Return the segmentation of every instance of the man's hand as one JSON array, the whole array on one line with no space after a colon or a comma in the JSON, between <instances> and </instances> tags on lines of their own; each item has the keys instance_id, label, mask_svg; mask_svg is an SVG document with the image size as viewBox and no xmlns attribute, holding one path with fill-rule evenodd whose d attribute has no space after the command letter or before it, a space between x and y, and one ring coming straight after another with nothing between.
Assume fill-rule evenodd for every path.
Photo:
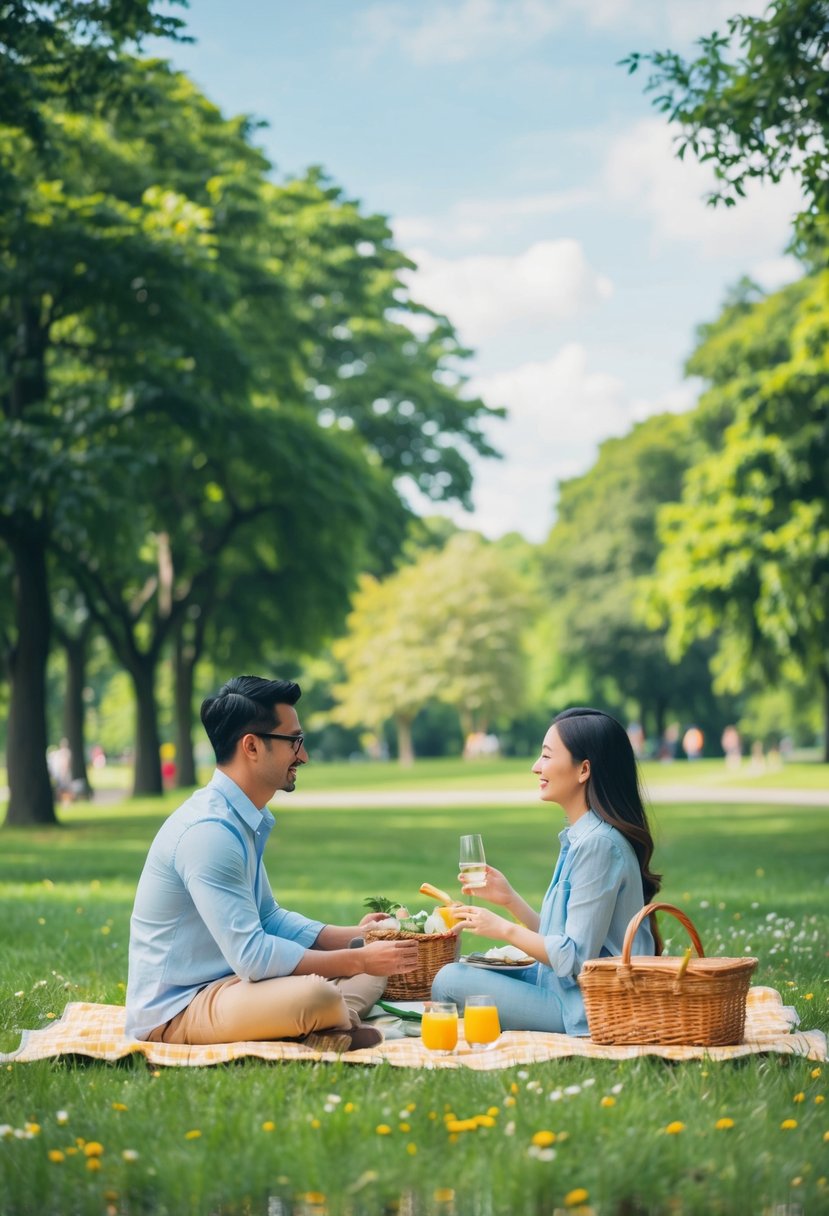
<instances>
[{"instance_id":1,"label":"man's hand","mask_svg":"<svg viewBox=\"0 0 829 1216\"><path fill-rule=\"evenodd\" d=\"M361 960L364 964L363 970L366 974L382 976L409 972L415 970L418 964L418 942L412 939L385 941L373 941L360 949Z\"/></svg>"},{"instance_id":2,"label":"man's hand","mask_svg":"<svg viewBox=\"0 0 829 1216\"><path fill-rule=\"evenodd\" d=\"M359 927L365 927L380 922L390 920L391 914L382 912L368 912L359 922Z\"/></svg>"}]
</instances>

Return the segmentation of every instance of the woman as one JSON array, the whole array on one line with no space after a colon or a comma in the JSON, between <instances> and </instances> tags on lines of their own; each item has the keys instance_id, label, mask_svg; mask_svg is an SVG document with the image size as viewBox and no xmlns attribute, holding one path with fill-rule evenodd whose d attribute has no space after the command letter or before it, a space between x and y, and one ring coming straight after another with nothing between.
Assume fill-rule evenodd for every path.
<instances>
[{"instance_id":1,"label":"woman","mask_svg":"<svg viewBox=\"0 0 829 1216\"><path fill-rule=\"evenodd\" d=\"M569 825L560 833L561 851L539 915L517 894L501 872L487 865L485 886L463 888L465 895L480 895L511 913L515 921L478 906L453 906L453 913L464 928L486 937L504 939L538 961L524 970L507 974L459 963L443 967L431 987L433 999L456 1001L462 1008L468 995L485 992L496 1000L502 1027L588 1035L588 1027L577 976L586 959L620 955L627 924L659 890L660 877L649 870L653 843L642 801L635 758L626 731L613 717L593 709L573 708L558 715L545 736L540 756L531 771L539 776L541 800L562 806ZM650 955L662 952L656 924L645 922L637 932L632 953Z\"/></svg>"}]
</instances>

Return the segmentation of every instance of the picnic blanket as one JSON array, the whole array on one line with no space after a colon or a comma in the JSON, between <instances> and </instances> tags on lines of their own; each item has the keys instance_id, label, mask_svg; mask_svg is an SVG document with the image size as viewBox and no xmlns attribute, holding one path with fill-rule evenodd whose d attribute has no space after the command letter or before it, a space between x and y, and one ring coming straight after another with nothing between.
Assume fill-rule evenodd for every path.
<instances>
[{"instance_id":1,"label":"picnic blanket","mask_svg":"<svg viewBox=\"0 0 829 1216\"><path fill-rule=\"evenodd\" d=\"M0 1062L27 1062L64 1056L83 1056L112 1062L139 1052L152 1065L183 1066L207 1066L249 1057L275 1061L341 1061L345 1063L372 1065L386 1062L393 1066L419 1068L468 1068L482 1072L573 1056L622 1060L651 1054L673 1060L703 1058L726 1060L757 1053L782 1053L820 1061L827 1060L827 1037L819 1030L797 1031L798 1016L793 1008L784 1006L779 992L769 987L753 987L748 993L745 1041L739 1045L723 1047L661 1046L601 1046L588 1039L551 1033L506 1031L496 1045L487 1051L472 1051L461 1038L456 1055L433 1057L416 1038L393 1039L373 1048L341 1054L317 1051L300 1043L283 1041L243 1042L204 1046L193 1046L145 1042L124 1035L125 1011L124 1007L80 1002L67 1004L62 1017L43 1029L24 1031L19 1049L0 1056Z\"/></svg>"}]
</instances>

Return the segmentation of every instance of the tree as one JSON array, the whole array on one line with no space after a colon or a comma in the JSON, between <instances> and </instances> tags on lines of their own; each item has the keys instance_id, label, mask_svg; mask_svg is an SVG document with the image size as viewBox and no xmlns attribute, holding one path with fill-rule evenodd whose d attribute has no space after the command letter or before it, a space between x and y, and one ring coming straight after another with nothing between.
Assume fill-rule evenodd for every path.
<instances>
[{"instance_id":1,"label":"tree","mask_svg":"<svg viewBox=\"0 0 829 1216\"><path fill-rule=\"evenodd\" d=\"M438 553L430 550L383 581L364 577L349 618L347 635L334 644L334 656L343 666L346 678L334 691L340 705L333 717L348 726L362 725L379 730L387 719L393 719L397 730L399 759L403 764L413 761L412 726L417 713L432 701L452 706L459 714L465 735L520 712L524 699L525 659L521 637L531 614L531 589L500 550L473 533L457 533Z\"/></svg>"},{"instance_id":2,"label":"tree","mask_svg":"<svg viewBox=\"0 0 829 1216\"><path fill-rule=\"evenodd\" d=\"M658 603L669 625L668 642L673 654L681 654L695 638L719 636L717 667L720 688L737 690L753 677L766 684L772 679L817 680L822 688L827 762L829 758L829 380L829 272L823 270L742 311L733 312L713 330L689 362L689 370L706 376L710 384L700 403L700 418L728 419L720 446L700 460L688 473L681 503L664 508L660 528L663 550L657 563Z\"/></svg>"},{"instance_id":3,"label":"tree","mask_svg":"<svg viewBox=\"0 0 829 1216\"><path fill-rule=\"evenodd\" d=\"M680 498L683 476L692 459L693 447L689 417L662 413L636 425L626 436L605 441L590 471L561 485L557 520L542 551L544 577L561 669L554 674L564 689L579 675L594 696L623 710L626 701L634 704L646 734L661 739L669 710L676 714L701 709L711 712L707 659L698 645L680 666L666 654L665 629L645 622L639 601L658 556L657 517L660 505Z\"/></svg>"},{"instance_id":4,"label":"tree","mask_svg":"<svg viewBox=\"0 0 829 1216\"><path fill-rule=\"evenodd\" d=\"M796 221L801 250L825 248L829 232L829 178L825 172L829 148L829 94L826 83L829 48L829 2L825 0L773 0L762 17L736 15L727 22L727 34L714 33L698 42L702 53L689 61L674 52L633 53L624 61L632 73L648 62L653 70L645 88L657 94L653 103L683 130L677 144L680 158L690 149L701 161L713 161L718 185L710 201L732 206L744 195L750 178L779 182L785 173L792 173L802 185L806 205Z\"/></svg>"}]
</instances>

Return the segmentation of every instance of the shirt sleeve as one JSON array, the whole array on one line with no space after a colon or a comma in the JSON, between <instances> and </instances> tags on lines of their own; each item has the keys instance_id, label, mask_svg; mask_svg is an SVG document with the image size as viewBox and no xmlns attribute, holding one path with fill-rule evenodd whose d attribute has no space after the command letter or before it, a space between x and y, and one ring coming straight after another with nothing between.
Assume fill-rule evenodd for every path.
<instances>
[{"instance_id":1,"label":"shirt sleeve","mask_svg":"<svg viewBox=\"0 0 829 1216\"><path fill-rule=\"evenodd\" d=\"M261 894L259 906L262 926L266 933L279 937L298 942L304 947L311 948L325 925L322 922L308 918L297 912L281 908L273 895L264 866L260 870Z\"/></svg>"},{"instance_id":2,"label":"shirt sleeve","mask_svg":"<svg viewBox=\"0 0 829 1216\"><path fill-rule=\"evenodd\" d=\"M306 951L298 942L265 931L248 876L244 848L234 832L218 821L196 823L183 834L176 849L175 866L200 916L232 971L242 979L254 981L292 973Z\"/></svg>"},{"instance_id":3,"label":"shirt sleeve","mask_svg":"<svg viewBox=\"0 0 829 1216\"><path fill-rule=\"evenodd\" d=\"M563 933L545 936L544 941L550 964L554 972L565 985L575 985L577 976L586 960L599 957L610 927L624 873L624 862L616 843L605 834L593 832L573 852L573 861L567 877L570 887Z\"/></svg>"}]
</instances>

